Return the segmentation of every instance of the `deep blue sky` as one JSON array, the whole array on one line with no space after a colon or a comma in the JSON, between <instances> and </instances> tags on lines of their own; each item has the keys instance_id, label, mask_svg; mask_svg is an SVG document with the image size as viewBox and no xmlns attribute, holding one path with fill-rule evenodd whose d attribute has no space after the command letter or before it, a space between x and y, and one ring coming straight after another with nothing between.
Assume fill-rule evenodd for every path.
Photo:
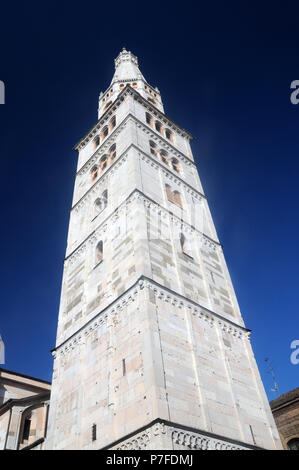
<instances>
[{"instance_id":1,"label":"deep blue sky","mask_svg":"<svg viewBox=\"0 0 299 470\"><path fill-rule=\"evenodd\" d=\"M299 339L298 316L298 203L299 107L290 103L290 82L299 78L298 45L299 8L295 2L179 2L135 2L21 2L1 7L0 54L0 79L6 83L6 104L0 106L0 132L2 223L1 232L1 305L0 332L6 344L6 368L50 380L52 371L51 349L55 341L62 271L77 156L72 147L96 121L98 93L108 87L114 71L114 60L123 46L138 56L141 70L148 82L160 89L167 115L195 136L192 147L212 213L247 327L253 330L252 344L269 399L276 398L270 391L272 384L264 359L269 356L273 363L281 393L298 386L299 367L290 363L290 341Z\"/></svg>"}]
</instances>

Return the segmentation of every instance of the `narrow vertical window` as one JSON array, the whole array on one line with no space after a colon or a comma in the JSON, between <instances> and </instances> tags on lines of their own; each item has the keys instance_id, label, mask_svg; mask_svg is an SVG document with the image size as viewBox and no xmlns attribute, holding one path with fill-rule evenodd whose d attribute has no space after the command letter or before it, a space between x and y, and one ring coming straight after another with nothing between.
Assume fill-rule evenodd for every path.
<instances>
[{"instance_id":1,"label":"narrow vertical window","mask_svg":"<svg viewBox=\"0 0 299 470\"><path fill-rule=\"evenodd\" d=\"M192 252L191 247L190 240L187 239L183 233L181 233L180 236L180 241L181 249L182 253L183 253L191 258L193 258L192 256Z\"/></svg>"},{"instance_id":2,"label":"narrow vertical window","mask_svg":"<svg viewBox=\"0 0 299 470\"><path fill-rule=\"evenodd\" d=\"M108 199L108 190L105 190L102 195L102 197L103 209L107 207Z\"/></svg>"},{"instance_id":3,"label":"narrow vertical window","mask_svg":"<svg viewBox=\"0 0 299 470\"><path fill-rule=\"evenodd\" d=\"M165 135L168 140L173 141L173 136L172 132L168 129L165 130Z\"/></svg>"},{"instance_id":4,"label":"narrow vertical window","mask_svg":"<svg viewBox=\"0 0 299 470\"><path fill-rule=\"evenodd\" d=\"M98 167L96 166L94 166L91 171L91 177L92 181L95 181L97 179L98 175Z\"/></svg>"},{"instance_id":5,"label":"narrow vertical window","mask_svg":"<svg viewBox=\"0 0 299 470\"><path fill-rule=\"evenodd\" d=\"M97 438L97 428L96 424L93 424L92 427L92 441L95 441Z\"/></svg>"},{"instance_id":6,"label":"narrow vertical window","mask_svg":"<svg viewBox=\"0 0 299 470\"><path fill-rule=\"evenodd\" d=\"M103 242L101 241L99 242L98 243L96 247L96 263L100 263L103 259Z\"/></svg>"},{"instance_id":7,"label":"narrow vertical window","mask_svg":"<svg viewBox=\"0 0 299 470\"><path fill-rule=\"evenodd\" d=\"M151 154L155 156L156 158L157 154L157 148L156 144L152 141L149 142L150 146L150 150Z\"/></svg>"},{"instance_id":8,"label":"narrow vertical window","mask_svg":"<svg viewBox=\"0 0 299 470\"><path fill-rule=\"evenodd\" d=\"M163 163L167 165L169 164L168 160L168 156L166 151L162 150L160 152L161 159Z\"/></svg>"},{"instance_id":9,"label":"narrow vertical window","mask_svg":"<svg viewBox=\"0 0 299 470\"><path fill-rule=\"evenodd\" d=\"M156 121L155 124L155 128L158 132L162 134L162 127L159 121Z\"/></svg>"},{"instance_id":10,"label":"narrow vertical window","mask_svg":"<svg viewBox=\"0 0 299 470\"><path fill-rule=\"evenodd\" d=\"M173 202L180 207L183 208L182 204L181 197L180 193L178 191L174 191L173 196Z\"/></svg>"},{"instance_id":11,"label":"narrow vertical window","mask_svg":"<svg viewBox=\"0 0 299 470\"><path fill-rule=\"evenodd\" d=\"M109 124L110 132L116 125L116 117L114 116L111 120Z\"/></svg>"},{"instance_id":12,"label":"narrow vertical window","mask_svg":"<svg viewBox=\"0 0 299 470\"><path fill-rule=\"evenodd\" d=\"M101 171L105 171L104 170L107 166L108 160L107 162L107 157L105 154L100 160L100 165Z\"/></svg>"},{"instance_id":13,"label":"narrow vertical window","mask_svg":"<svg viewBox=\"0 0 299 470\"><path fill-rule=\"evenodd\" d=\"M174 202L173 199L173 195L171 189L171 187L167 184L165 185L167 197L170 202Z\"/></svg>"},{"instance_id":14,"label":"narrow vertical window","mask_svg":"<svg viewBox=\"0 0 299 470\"><path fill-rule=\"evenodd\" d=\"M31 420L28 418L27 417L24 421L24 425L22 439L22 444L25 440L26 442L29 438L30 432Z\"/></svg>"},{"instance_id":15,"label":"narrow vertical window","mask_svg":"<svg viewBox=\"0 0 299 470\"><path fill-rule=\"evenodd\" d=\"M180 173L180 169L178 160L175 158L174 157L171 161L172 167L179 175Z\"/></svg>"},{"instance_id":16,"label":"narrow vertical window","mask_svg":"<svg viewBox=\"0 0 299 470\"><path fill-rule=\"evenodd\" d=\"M99 146L100 142L100 137L98 136L96 136L93 142L94 148L95 149Z\"/></svg>"},{"instance_id":17,"label":"narrow vertical window","mask_svg":"<svg viewBox=\"0 0 299 470\"><path fill-rule=\"evenodd\" d=\"M146 113L146 123L150 125L152 127L153 125L152 118L150 114L148 113Z\"/></svg>"},{"instance_id":18,"label":"narrow vertical window","mask_svg":"<svg viewBox=\"0 0 299 470\"><path fill-rule=\"evenodd\" d=\"M109 150L109 156L110 162L111 164L116 157L116 144L114 144Z\"/></svg>"},{"instance_id":19,"label":"narrow vertical window","mask_svg":"<svg viewBox=\"0 0 299 470\"><path fill-rule=\"evenodd\" d=\"M123 376L126 375L126 362L124 358L122 361L122 364Z\"/></svg>"},{"instance_id":20,"label":"narrow vertical window","mask_svg":"<svg viewBox=\"0 0 299 470\"><path fill-rule=\"evenodd\" d=\"M108 126L105 126L102 131L101 136L103 140L105 137L107 137L109 131L108 130Z\"/></svg>"},{"instance_id":21,"label":"narrow vertical window","mask_svg":"<svg viewBox=\"0 0 299 470\"><path fill-rule=\"evenodd\" d=\"M99 214L101 212L102 208L102 202L100 198L97 198L94 203L94 214L95 216Z\"/></svg>"}]
</instances>

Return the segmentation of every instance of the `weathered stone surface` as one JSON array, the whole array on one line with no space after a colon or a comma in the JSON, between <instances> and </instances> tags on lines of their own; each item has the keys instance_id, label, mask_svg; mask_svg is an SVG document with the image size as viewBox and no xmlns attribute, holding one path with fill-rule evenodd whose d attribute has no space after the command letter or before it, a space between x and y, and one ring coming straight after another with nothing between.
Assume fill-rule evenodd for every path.
<instances>
[{"instance_id":1,"label":"weathered stone surface","mask_svg":"<svg viewBox=\"0 0 299 470\"><path fill-rule=\"evenodd\" d=\"M98 124L78 143L79 157L70 222L57 334L47 448L56 449L146 448L151 449L208 449L262 447L271 449L280 448L279 438L259 375L214 225L192 156L189 135L164 115L160 94L146 83L142 76L117 78L117 69L112 85L100 98ZM123 77L128 66L132 73L138 69L133 55L126 53L117 59ZM92 427L95 423L98 428L97 439L92 441ZM109 155L115 143L117 152L112 161ZM105 204L94 203L102 199L106 190ZM105 154L109 160L105 168L102 162ZM154 108L147 99L151 97L156 102ZM94 146L97 134L100 138L99 146ZM91 171L98 166L96 179ZM102 136L107 125L108 135ZM133 432L137 437L126 438ZM137 431L153 423L144 431ZM67 315L62 314L71 306ZM160 133L157 122L162 126Z\"/></svg>"}]
</instances>

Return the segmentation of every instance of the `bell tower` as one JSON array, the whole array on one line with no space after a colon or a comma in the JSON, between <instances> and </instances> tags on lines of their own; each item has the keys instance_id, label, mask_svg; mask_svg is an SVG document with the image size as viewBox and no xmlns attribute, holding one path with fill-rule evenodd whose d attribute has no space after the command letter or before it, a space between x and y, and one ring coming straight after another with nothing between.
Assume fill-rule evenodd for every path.
<instances>
[{"instance_id":1,"label":"bell tower","mask_svg":"<svg viewBox=\"0 0 299 470\"><path fill-rule=\"evenodd\" d=\"M159 90L148 84L140 71L137 58L124 48L115 60L115 72L109 88L100 94L98 106L98 121L77 144L78 160L63 276L56 345L53 351L54 365L47 443L47 449L253 449L257 448L280 449L281 444L250 345L249 331L244 325L232 284L190 147L191 135L166 115Z\"/></svg>"}]
</instances>

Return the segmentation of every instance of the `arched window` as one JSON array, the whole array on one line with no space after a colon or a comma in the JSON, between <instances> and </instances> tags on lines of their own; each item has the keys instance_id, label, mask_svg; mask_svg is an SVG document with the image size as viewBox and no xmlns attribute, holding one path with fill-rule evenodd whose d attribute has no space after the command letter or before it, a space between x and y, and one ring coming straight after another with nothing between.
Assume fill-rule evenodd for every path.
<instances>
[{"instance_id":1,"label":"arched window","mask_svg":"<svg viewBox=\"0 0 299 470\"><path fill-rule=\"evenodd\" d=\"M134 82L133 85L134 88L137 88L137 83Z\"/></svg>"},{"instance_id":2,"label":"arched window","mask_svg":"<svg viewBox=\"0 0 299 470\"><path fill-rule=\"evenodd\" d=\"M116 156L116 144L113 144L109 150L109 155L110 163L112 163Z\"/></svg>"},{"instance_id":3,"label":"arched window","mask_svg":"<svg viewBox=\"0 0 299 470\"><path fill-rule=\"evenodd\" d=\"M99 241L96 247L96 263L100 263L103 259L103 242L101 241Z\"/></svg>"},{"instance_id":4,"label":"arched window","mask_svg":"<svg viewBox=\"0 0 299 470\"><path fill-rule=\"evenodd\" d=\"M100 142L100 137L98 136L96 136L93 142L94 148L95 149L99 146Z\"/></svg>"},{"instance_id":5,"label":"arched window","mask_svg":"<svg viewBox=\"0 0 299 470\"><path fill-rule=\"evenodd\" d=\"M98 175L98 167L96 166L94 166L91 171L91 177L92 181L95 181L97 179Z\"/></svg>"},{"instance_id":6,"label":"arched window","mask_svg":"<svg viewBox=\"0 0 299 470\"><path fill-rule=\"evenodd\" d=\"M101 212L102 208L102 202L100 198L97 198L94 203L94 212L95 216L99 214Z\"/></svg>"},{"instance_id":7,"label":"arched window","mask_svg":"<svg viewBox=\"0 0 299 470\"><path fill-rule=\"evenodd\" d=\"M108 130L108 126L105 126L102 131L101 134L101 138L104 139L106 138L109 132Z\"/></svg>"},{"instance_id":8,"label":"arched window","mask_svg":"<svg viewBox=\"0 0 299 470\"><path fill-rule=\"evenodd\" d=\"M295 438L293 439L289 440L287 444L290 450L299 450L299 438Z\"/></svg>"},{"instance_id":9,"label":"arched window","mask_svg":"<svg viewBox=\"0 0 299 470\"><path fill-rule=\"evenodd\" d=\"M175 158L174 157L171 161L172 167L176 172L180 174L180 169L178 160Z\"/></svg>"},{"instance_id":10,"label":"arched window","mask_svg":"<svg viewBox=\"0 0 299 470\"><path fill-rule=\"evenodd\" d=\"M114 116L110 121L109 125L110 133L112 130L116 125L116 117Z\"/></svg>"},{"instance_id":11,"label":"arched window","mask_svg":"<svg viewBox=\"0 0 299 470\"><path fill-rule=\"evenodd\" d=\"M181 197L180 193L177 190L173 192L173 202L180 207L183 208L182 204Z\"/></svg>"},{"instance_id":12,"label":"arched window","mask_svg":"<svg viewBox=\"0 0 299 470\"><path fill-rule=\"evenodd\" d=\"M174 202L173 197L172 191L170 186L167 184L165 185L167 197L170 202Z\"/></svg>"},{"instance_id":13,"label":"arched window","mask_svg":"<svg viewBox=\"0 0 299 470\"><path fill-rule=\"evenodd\" d=\"M189 240L187 239L183 233L180 233L180 239L181 251L185 254L190 257L192 257L191 245Z\"/></svg>"},{"instance_id":14,"label":"arched window","mask_svg":"<svg viewBox=\"0 0 299 470\"><path fill-rule=\"evenodd\" d=\"M158 121L156 121L155 124L155 129L162 134L162 126L160 122Z\"/></svg>"},{"instance_id":15,"label":"arched window","mask_svg":"<svg viewBox=\"0 0 299 470\"><path fill-rule=\"evenodd\" d=\"M106 110L112 105L112 101L111 101L109 102L105 105L104 111L105 110Z\"/></svg>"},{"instance_id":16,"label":"arched window","mask_svg":"<svg viewBox=\"0 0 299 470\"><path fill-rule=\"evenodd\" d=\"M150 98L147 98L147 99L151 104L155 105L156 104L154 99Z\"/></svg>"},{"instance_id":17,"label":"arched window","mask_svg":"<svg viewBox=\"0 0 299 470\"><path fill-rule=\"evenodd\" d=\"M153 123L151 115L148 113L146 113L146 123L150 125L152 127L153 127Z\"/></svg>"},{"instance_id":18,"label":"arched window","mask_svg":"<svg viewBox=\"0 0 299 470\"><path fill-rule=\"evenodd\" d=\"M157 146L154 142L150 140L149 142L150 146L150 150L151 154L155 156L156 158L157 154Z\"/></svg>"},{"instance_id":19,"label":"arched window","mask_svg":"<svg viewBox=\"0 0 299 470\"><path fill-rule=\"evenodd\" d=\"M107 155L105 155L101 157L100 161L100 165L101 171L104 171L107 166L108 162L108 160Z\"/></svg>"},{"instance_id":20,"label":"arched window","mask_svg":"<svg viewBox=\"0 0 299 470\"><path fill-rule=\"evenodd\" d=\"M173 141L173 136L172 132L168 129L165 129L165 134L166 138L170 140L171 141Z\"/></svg>"},{"instance_id":21,"label":"arched window","mask_svg":"<svg viewBox=\"0 0 299 470\"><path fill-rule=\"evenodd\" d=\"M168 159L168 155L166 151L162 150L160 152L160 156L163 163L167 165L169 164Z\"/></svg>"},{"instance_id":22,"label":"arched window","mask_svg":"<svg viewBox=\"0 0 299 470\"><path fill-rule=\"evenodd\" d=\"M120 89L123 89L125 85L124 84L120 84Z\"/></svg>"}]
</instances>

